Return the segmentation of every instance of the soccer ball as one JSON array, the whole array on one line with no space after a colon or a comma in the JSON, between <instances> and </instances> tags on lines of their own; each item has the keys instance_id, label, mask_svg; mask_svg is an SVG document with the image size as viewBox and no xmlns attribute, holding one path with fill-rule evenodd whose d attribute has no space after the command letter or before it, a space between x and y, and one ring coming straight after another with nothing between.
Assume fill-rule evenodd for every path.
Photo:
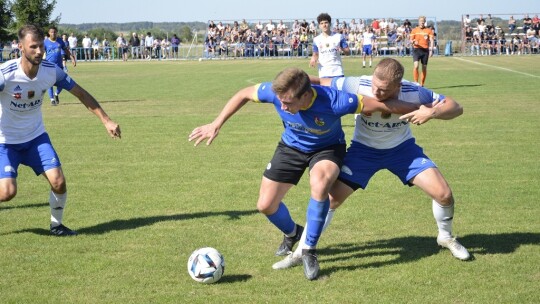
<instances>
[{"instance_id":1,"label":"soccer ball","mask_svg":"<svg viewBox=\"0 0 540 304\"><path fill-rule=\"evenodd\" d=\"M194 251L189 258L187 265L187 269L189 274L195 281L207 284L214 283L220 280L223 275L225 267L225 262L223 256L215 249L211 247L204 247L206 248L201 248Z\"/></svg>"}]
</instances>

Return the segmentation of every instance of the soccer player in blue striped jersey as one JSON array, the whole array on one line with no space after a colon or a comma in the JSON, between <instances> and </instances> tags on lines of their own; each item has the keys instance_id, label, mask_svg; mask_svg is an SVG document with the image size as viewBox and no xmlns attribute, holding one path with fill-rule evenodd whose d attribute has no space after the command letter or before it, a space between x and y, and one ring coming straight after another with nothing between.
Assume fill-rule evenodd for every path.
<instances>
[{"instance_id":1,"label":"soccer player in blue striped jersey","mask_svg":"<svg viewBox=\"0 0 540 304\"><path fill-rule=\"evenodd\" d=\"M46 55L46 60L55 64L64 70L64 56L71 58L73 66L76 66L76 61L75 56L71 56L69 45L65 44L64 40L57 36L58 31L56 27L52 26L49 29L48 34L49 36L44 40L44 44ZM48 93L51 101L51 105L55 106L59 104L59 95L63 88L57 86L55 93L52 87L48 89Z\"/></svg>"},{"instance_id":2,"label":"soccer player in blue striped jersey","mask_svg":"<svg viewBox=\"0 0 540 304\"><path fill-rule=\"evenodd\" d=\"M44 51L44 32L34 25L25 25L18 31L19 43L21 54L20 58L8 61L0 66L0 137L0 202L8 201L14 198L17 193L17 185L18 167L22 164L31 167L37 175L43 175L49 182L51 189L49 197L51 211L50 233L57 236L67 236L76 235L76 232L63 225L63 214L67 197L67 188L65 178L58 155L52 145L44 126L41 109L43 102L44 92L49 88L54 85L64 88L75 96L93 113L101 120L110 136L114 138L120 138L121 134L119 125L113 121L109 117L94 98L67 75L59 66L43 59Z\"/></svg>"},{"instance_id":3,"label":"soccer player in blue striped jersey","mask_svg":"<svg viewBox=\"0 0 540 304\"><path fill-rule=\"evenodd\" d=\"M351 145L348 149L338 179L330 189L331 204L323 230L328 226L333 217L334 211L353 193L360 188L365 189L372 176L380 170L387 169L397 176L405 185L418 187L432 198L432 209L439 230L437 242L440 246L450 249L453 256L461 260L470 260L470 254L452 235L452 222L454 214L454 197L447 182L433 161L425 155L422 148L417 145L410 129L410 124L422 125L432 119L450 120L463 114L463 108L450 97L438 94L419 85L402 79L405 68L396 60L391 58L385 58L378 63L373 76L348 77L329 79L320 79L318 83L351 93L374 97L381 101L398 98L410 104L419 106L418 110L402 115L364 111L356 116L355 130ZM274 269L287 268L301 264L300 255L303 246L298 246L296 251L273 265ZM305 228L309 230L309 222Z\"/></svg>"},{"instance_id":4,"label":"soccer player in blue striped jersey","mask_svg":"<svg viewBox=\"0 0 540 304\"><path fill-rule=\"evenodd\" d=\"M396 100L383 103L371 98L326 87L311 85L309 77L304 71L296 68L287 68L278 74L274 81L250 86L239 91L230 99L216 119L212 123L195 128L189 136L189 141L195 141L195 146L207 139L206 145L211 144L226 121L249 101L272 104L283 122L284 130L273 157L267 166L262 179L257 207L277 228L285 234L284 241L277 254L286 254L300 238L304 228L294 222L286 206L282 201L289 189L298 183L306 168L309 168L311 192L307 210L307 221L308 225L302 258L304 265L304 275L310 280L317 278L319 269L316 252L316 245L321 234L325 218L330 205L328 191L338 176L346 148L344 133L341 124L341 117L347 114L364 113L380 111L402 113L407 113L416 108Z\"/></svg>"}]
</instances>

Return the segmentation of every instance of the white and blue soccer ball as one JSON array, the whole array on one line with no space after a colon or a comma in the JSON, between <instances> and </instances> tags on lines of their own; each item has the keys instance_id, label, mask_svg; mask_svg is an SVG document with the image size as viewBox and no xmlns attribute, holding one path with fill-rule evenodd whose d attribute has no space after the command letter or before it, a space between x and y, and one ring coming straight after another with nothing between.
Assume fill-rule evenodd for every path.
<instances>
[{"instance_id":1,"label":"white and blue soccer ball","mask_svg":"<svg viewBox=\"0 0 540 304\"><path fill-rule=\"evenodd\" d=\"M198 282L207 284L214 283L220 280L224 273L225 265L225 260L221 253L214 248L210 247L204 247L194 251L189 258L187 265L188 272L192 279Z\"/></svg>"}]
</instances>

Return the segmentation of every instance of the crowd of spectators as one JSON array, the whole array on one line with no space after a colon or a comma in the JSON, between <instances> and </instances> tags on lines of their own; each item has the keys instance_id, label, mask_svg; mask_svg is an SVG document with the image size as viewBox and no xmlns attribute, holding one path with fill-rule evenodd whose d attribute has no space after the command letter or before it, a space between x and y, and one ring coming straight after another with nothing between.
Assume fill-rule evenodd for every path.
<instances>
[{"instance_id":1,"label":"crowd of spectators","mask_svg":"<svg viewBox=\"0 0 540 304\"><path fill-rule=\"evenodd\" d=\"M148 60L179 59L179 49L181 41L175 33L170 37L154 37L151 32L143 33L139 34L134 32L126 38L122 32L112 43L106 38L100 41L97 37L91 38L86 35L83 39L81 44L79 45L75 37L70 43L70 48L75 55L81 60L87 61L98 60L103 60L120 59L124 61L130 60ZM74 37L72 33L70 37Z\"/></svg>"},{"instance_id":2,"label":"crowd of spectators","mask_svg":"<svg viewBox=\"0 0 540 304\"><path fill-rule=\"evenodd\" d=\"M512 16L506 21L499 18L495 18L489 13L486 18L481 14L476 18L471 19L468 14L463 17L462 26L465 51L471 55L479 56L490 55L516 55L540 53L540 20L537 14L532 19L526 13L521 20L517 20Z\"/></svg>"},{"instance_id":3,"label":"crowd of spectators","mask_svg":"<svg viewBox=\"0 0 540 304\"><path fill-rule=\"evenodd\" d=\"M172 37L158 37L154 38L150 32L140 34L133 32L130 38L124 37L124 33L120 33L118 37L111 42L107 38L101 39L85 34L80 43L76 37L72 32L68 37L65 33L62 36L66 45L68 45L71 53L79 60L85 61L106 60L120 59L126 62L128 59L143 60L180 59L179 49L181 41L177 35L173 33ZM11 45L0 45L0 61L16 58L20 56L17 39L12 41ZM8 57L4 52L8 52Z\"/></svg>"},{"instance_id":4,"label":"crowd of spectators","mask_svg":"<svg viewBox=\"0 0 540 304\"><path fill-rule=\"evenodd\" d=\"M204 56L208 58L292 56L311 57L313 39L319 30L315 21L297 20L289 21L247 22L245 19L241 21L219 22L209 21L204 39ZM537 14L531 19L527 13L520 20L511 16L507 19L498 18L488 14L486 18L481 14L471 19L468 14L464 16L462 22L463 44L466 55L515 55L540 53L540 20ZM120 59L125 60L156 60L180 58L179 50L181 42L176 33L171 37L155 37L150 33L134 33L125 35L121 34L110 42L107 38L90 37L86 34L80 42L72 32L67 39L71 52L80 60L87 61ZM390 18L367 19L333 20L332 31L340 33L346 37L352 55L362 55L363 33L370 27L376 37L373 43L373 55L392 55L403 56L410 55L412 46L409 37L413 25L409 19L397 20ZM17 40L0 45L0 61L20 57ZM438 54L439 49L436 36L434 54ZM435 27L428 22L428 27Z\"/></svg>"},{"instance_id":5,"label":"crowd of spectators","mask_svg":"<svg viewBox=\"0 0 540 304\"><path fill-rule=\"evenodd\" d=\"M240 22L236 21L228 23L209 21L205 41L205 56L211 58L222 57L243 57L292 56L310 56L312 42L318 31L318 26L315 21L297 20L286 22L269 20L265 25L261 21L249 24L245 19ZM373 52L377 55L392 54L404 56L410 54L411 46L409 35L412 28L411 22L407 19L399 22L391 18L378 18L368 21L361 19L351 19L349 22L337 19L333 21L332 31L344 35L354 56L362 54L363 33L370 27L376 37L373 47Z\"/></svg>"}]
</instances>

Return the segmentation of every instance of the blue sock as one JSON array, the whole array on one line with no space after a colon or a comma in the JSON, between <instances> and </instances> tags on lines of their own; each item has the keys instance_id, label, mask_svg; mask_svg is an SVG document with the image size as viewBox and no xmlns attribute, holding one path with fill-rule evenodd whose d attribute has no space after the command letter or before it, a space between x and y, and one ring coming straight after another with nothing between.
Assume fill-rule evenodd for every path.
<instances>
[{"instance_id":1,"label":"blue sock","mask_svg":"<svg viewBox=\"0 0 540 304\"><path fill-rule=\"evenodd\" d=\"M56 94L57 95L59 95L62 90L62 88L61 87L57 87Z\"/></svg>"},{"instance_id":2,"label":"blue sock","mask_svg":"<svg viewBox=\"0 0 540 304\"><path fill-rule=\"evenodd\" d=\"M317 201L312 198L310 199L307 211L307 228L305 244L310 247L314 247L316 246L322 232L327 214L330 206L329 198L322 202Z\"/></svg>"},{"instance_id":3,"label":"blue sock","mask_svg":"<svg viewBox=\"0 0 540 304\"><path fill-rule=\"evenodd\" d=\"M279 229L286 235L291 234L294 230L296 226L295 222L292 219L288 210L286 206L283 202L280 202L278 209L274 214L270 215L266 215L269 221L273 224Z\"/></svg>"},{"instance_id":4,"label":"blue sock","mask_svg":"<svg viewBox=\"0 0 540 304\"><path fill-rule=\"evenodd\" d=\"M50 87L48 90L48 92L50 99L54 99L53 88L54 87Z\"/></svg>"}]
</instances>

